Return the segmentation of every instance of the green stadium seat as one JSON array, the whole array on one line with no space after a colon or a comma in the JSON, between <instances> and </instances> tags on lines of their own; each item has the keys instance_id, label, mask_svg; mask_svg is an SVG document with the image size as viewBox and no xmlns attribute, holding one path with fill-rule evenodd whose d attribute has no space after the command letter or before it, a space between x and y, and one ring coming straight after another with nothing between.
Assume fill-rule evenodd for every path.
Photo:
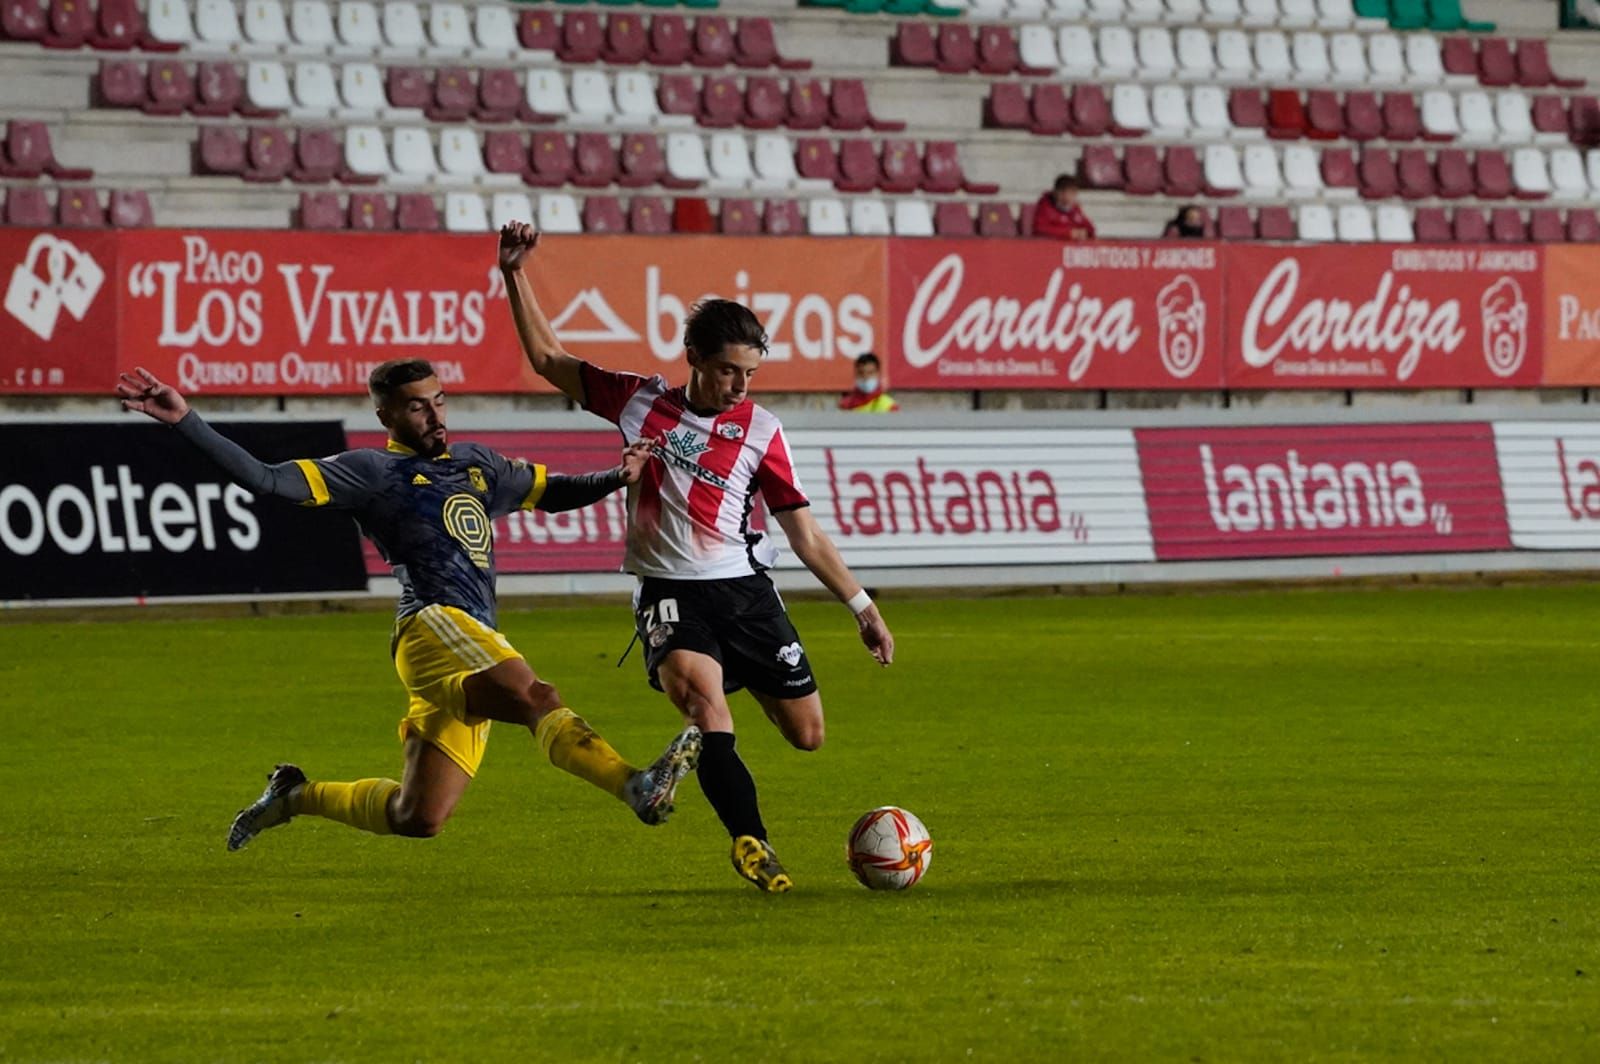
<instances>
[{"instance_id":1,"label":"green stadium seat","mask_svg":"<svg viewBox=\"0 0 1600 1064\"><path fill-rule=\"evenodd\" d=\"M885 14L914 16L923 14L929 5L927 0L885 0L881 8Z\"/></svg>"},{"instance_id":2,"label":"green stadium seat","mask_svg":"<svg viewBox=\"0 0 1600 1064\"><path fill-rule=\"evenodd\" d=\"M1357 16L1361 18L1389 20L1390 16L1389 0L1354 0L1354 10Z\"/></svg>"},{"instance_id":3,"label":"green stadium seat","mask_svg":"<svg viewBox=\"0 0 1600 1064\"><path fill-rule=\"evenodd\" d=\"M1413 30L1425 28L1429 22L1429 14L1425 0L1392 0L1390 7L1389 20L1392 28L1398 30Z\"/></svg>"},{"instance_id":4,"label":"green stadium seat","mask_svg":"<svg viewBox=\"0 0 1600 1064\"><path fill-rule=\"evenodd\" d=\"M641 0L646 6L665 7L673 7L677 6L677 0Z\"/></svg>"},{"instance_id":5,"label":"green stadium seat","mask_svg":"<svg viewBox=\"0 0 1600 1064\"><path fill-rule=\"evenodd\" d=\"M1496 23L1475 21L1467 19L1461 7L1460 0L1427 0L1429 15L1427 27L1435 31L1448 32L1463 30L1474 32L1495 32Z\"/></svg>"},{"instance_id":6,"label":"green stadium seat","mask_svg":"<svg viewBox=\"0 0 1600 1064\"><path fill-rule=\"evenodd\" d=\"M884 0L846 0L843 6L847 12L854 14L878 14L884 10Z\"/></svg>"},{"instance_id":7,"label":"green stadium seat","mask_svg":"<svg viewBox=\"0 0 1600 1064\"><path fill-rule=\"evenodd\" d=\"M709 9L718 7L720 0L681 0L682 6L690 8Z\"/></svg>"}]
</instances>

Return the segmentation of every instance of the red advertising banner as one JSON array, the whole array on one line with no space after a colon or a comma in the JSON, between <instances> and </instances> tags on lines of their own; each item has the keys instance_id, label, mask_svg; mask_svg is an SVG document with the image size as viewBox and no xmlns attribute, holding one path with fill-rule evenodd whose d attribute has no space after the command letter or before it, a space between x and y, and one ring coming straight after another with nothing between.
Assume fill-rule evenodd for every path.
<instances>
[{"instance_id":1,"label":"red advertising banner","mask_svg":"<svg viewBox=\"0 0 1600 1064\"><path fill-rule=\"evenodd\" d=\"M1511 544L1491 425L1485 423L1135 430L1139 459L1157 560L1176 560L1399 553L1458 552L1509 549Z\"/></svg>"},{"instance_id":2,"label":"red advertising banner","mask_svg":"<svg viewBox=\"0 0 1600 1064\"><path fill-rule=\"evenodd\" d=\"M1244 389L1331 388L1535 387L1541 383L1544 351L1543 252L1536 247L1301 246L1237 246L1228 248L1227 387Z\"/></svg>"},{"instance_id":3,"label":"red advertising banner","mask_svg":"<svg viewBox=\"0 0 1600 1064\"><path fill-rule=\"evenodd\" d=\"M619 571L626 537L625 494L620 491L585 509L556 513L521 511L494 520L494 548L498 574ZM601 428L591 431L489 431L460 434L460 438L485 445L508 456L546 465L554 473L580 473L609 468L619 463L621 440L614 428ZM387 438L382 431L360 431L347 433L350 447L383 447ZM363 540L368 575L389 575L390 570L368 540Z\"/></svg>"},{"instance_id":4,"label":"red advertising banner","mask_svg":"<svg viewBox=\"0 0 1600 1064\"><path fill-rule=\"evenodd\" d=\"M27 229L0 229L0 285L4 285L4 314L0 316L0 394L107 393L114 387L118 300L116 292L117 236L111 232L68 230L51 232Z\"/></svg>"},{"instance_id":5,"label":"red advertising banner","mask_svg":"<svg viewBox=\"0 0 1600 1064\"><path fill-rule=\"evenodd\" d=\"M890 241L888 267L893 330L888 347L890 384L900 389L1215 389L1224 386L1222 253L1215 245L1191 243L1083 243L917 239Z\"/></svg>"}]
</instances>

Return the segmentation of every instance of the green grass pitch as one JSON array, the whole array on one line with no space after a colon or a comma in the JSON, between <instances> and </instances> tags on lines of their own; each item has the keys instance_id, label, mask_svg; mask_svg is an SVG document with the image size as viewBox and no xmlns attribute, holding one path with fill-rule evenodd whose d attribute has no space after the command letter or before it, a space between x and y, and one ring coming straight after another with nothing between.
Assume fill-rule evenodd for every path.
<instances>
[{"instance_id":1,"label":"green grass pitch","mask_svg":"<svg viewBox=\"0 0 1600 1064\"><path fill-rule=\"evenodd\" d=\"M692 782L669 826L645 829L618 804L544 764L529 736L498 725L481 775L439 839L372 838L331 823L300 820L228 855L224 830L276 759L293 759L321 779L397 774L399 697L383 615L0 625L0 945L0 1061L470 1060L669 1061L1600 1059L1600 698L1596 685L1600 588L1290 592L886 602L900 646L893 669L877 669L836 604L794 607L829 707L829 743L815 755L789 750L746 697L734 705L774 842L798 882L791 896L762 897L732 873L724 835ZM637 658L612 668L629 626L623 606L508 612L502 625L518 648L627 754L646 758L675 730L669 705L643 685ZM931 872L908 894L870 894L851 880L841 854L856 815L888 802L919 813L936 839Z\"/></svg>"}]
</instances>

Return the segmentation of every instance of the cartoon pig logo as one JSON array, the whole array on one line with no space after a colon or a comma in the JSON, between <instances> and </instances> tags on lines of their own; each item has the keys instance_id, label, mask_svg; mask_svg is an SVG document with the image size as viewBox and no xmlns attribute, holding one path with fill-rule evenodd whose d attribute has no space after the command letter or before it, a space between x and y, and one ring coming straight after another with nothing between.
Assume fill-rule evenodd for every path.
<instances>
[{"instance_id":1,"label":"cartoon pig logo","mask_svg":"<svg viewBox=\"0 0 1600 1064\"><path fill-rule=\"evenodd\" d=\"M1197 284L1188 274L1181 274L1161 290L1156 300L1159 328L1159 352L1162 363L1173 377L1183 379L1193 374L1202 360L1206 307Z\"/></svg>"},{"instance_id":2,"label":"cartoon pig logo","mask_svg":"<svg viewBox=\"0 0 1600 1064\"><path fill-rule=\"evenodd\" d=\"M1513 278L1502 276L1482 296L1483 348L1486 363L1493 373L1500 377L1510 377L1521 367L1526 354L1529 311L1518 283Z\"/></svg>"}]
</instances>

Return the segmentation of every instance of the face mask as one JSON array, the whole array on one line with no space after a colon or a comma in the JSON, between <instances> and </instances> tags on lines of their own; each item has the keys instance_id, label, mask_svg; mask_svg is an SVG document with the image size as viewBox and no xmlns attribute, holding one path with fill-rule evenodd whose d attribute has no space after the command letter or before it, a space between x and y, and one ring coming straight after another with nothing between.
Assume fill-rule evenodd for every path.
<instances>
[{"instance_id":1,"label":"face mask","mask_svg":"<svg viewBox=\"0 0 1600 1064\"><path fill-rule=\"evenodd\" d=\"M870 394L878 389L879 381L877 377L858 378L855 382L855 389L860 392Z\"/></svg>"}]
</instances>

